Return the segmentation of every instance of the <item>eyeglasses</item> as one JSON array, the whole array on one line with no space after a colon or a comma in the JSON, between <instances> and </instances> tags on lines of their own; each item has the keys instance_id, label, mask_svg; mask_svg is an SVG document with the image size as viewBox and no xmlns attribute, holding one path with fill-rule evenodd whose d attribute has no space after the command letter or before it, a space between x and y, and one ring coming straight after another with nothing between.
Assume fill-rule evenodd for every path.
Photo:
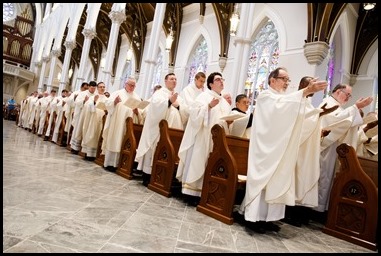
<instances>
[{"instance_id":1,"label":"eyeglasses","mask_svg":"<svg viewBox=\"0 0 381 256\"><path fill-rule=\"evenodd\" d=\"M283 80L285 82L291 82L291 80L289 78L285 77L274 77L274 78Z\"/></svg>"},{"instance_id":2,"label":"eyeglasses","mask_svg":"<svg viewBox=\"0 0 381 256\"><path fill-rule=\"evenodd\" d=\"M213 82L218 81L218 82L222 81L226 81L225 80L224 78L215 78L213 81Z\"/></svg>"},{"instance_id":3,"label":"eyeglasses","mask_svg":"<svg viewBox=\"0 0 381 256\"><path fill-rule=\"evenodd\" d=\"M127 83L127 85L129 85L131 87L136 87L136 84Z\"/></svg>"},{"instance_id":4,"label":"eyeglasses","mask_svg":"<svg viewBox=\"0 0 381 256\"><path fill-rule=\"evenodd\" d=\"M351 98L353 96L351 94L346 92L346 91L343 90L345 89L341 89L339 90L345 94L347 98Z\"/></svg>"}]
</instances>

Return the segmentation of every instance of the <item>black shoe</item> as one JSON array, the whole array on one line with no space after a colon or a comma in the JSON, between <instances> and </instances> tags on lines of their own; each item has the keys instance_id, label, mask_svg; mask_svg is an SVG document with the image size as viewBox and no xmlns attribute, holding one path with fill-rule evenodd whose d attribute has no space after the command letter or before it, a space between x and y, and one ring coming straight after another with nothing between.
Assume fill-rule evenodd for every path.
<instances>
[{"instance_id":1,"label":"black shoe","mask_svg":"<svg viewBox=\"0 0 381 256\"><path fill-rule=\"evenodd\" d=\"M90 157L86 156L85 155L84 160L89 161L94 161L95 159L95 157Z\"/></svg>"},{"instance_id":2,"label":"black shoe","mask_svg":"<svg viewBox=\"0 0 381 256\"><path fill-rule=\"evenodd\" d=\"M132 172L132 176L135 178L141 178L143 175L143 171L135 169L133 169Z\"/></svg>"},{"instance_id":3,"label":"black shoe","mask_svg":"<svg viewBox=\"0 0 381 256\"><path fill-rule=\"evenodd\" d=\"M105 167L106 170L110 172L116 172L118 168L116 168L118 167L109 166Z\"/></svg>"},{"instance_id":4,"label":"black shoe","mask_svg":"<svg viewBox=\"0 0 381 256\"><path fill-rule=\"evenodd\" d=\"M257 233L262 234L266 233L266 229L265 229L262 221L253 222L247 221L247 225L246 223L247 228L248 228L253 231Z\"/></svg>"},{"instance_id":5,"label":"black shoe","mask_svg":"<svg viewBox=\"0 0 381 256\"><path fill-rule=\"evenodd\" d=\"M240 214L240 213L236 211L234 212L233 212L232 216L235 222L239 223L240 224L245 224L246 220L244 219L244 215Z\"/></svg>"},{"instance_id":6,"label":"black shoe","mask_svg":"<svg viewBox=\"0 0 381 256\"><path fill-rule=\"evenodd\" d=\"M271 231L279 232L280 231L280 227L274 223L272 222L263 222L263 226L266 230Z\"/></svg>"},{"instance_id":7,"label":"black shoe","mask_svg":"<svg viewBox=\"0 0 381 256\"><path fill-rule=\"evenodd\" d=\"M148 187L149 182L150 184L151 174L148 174L143 172L142 175L143 182L141 183L146 187Z\"/></svg>"},{"instance_id":8,"label":"black shoe","mask_svg":"<svg viewBox=\"0 0 381 256\"><path fill-rule=\"evenodd\" d=\"M185 203L189 206L196 207L199 203L201 198L197 196L195 196L184 194L184 198L183 199Z\"/></svg>"},{"instance_id":9,"label":"black shoe","mask_svg":"<svg viewBox=\"0 0 381 256\"><path fill-rule=\"evenodd\" d=\"M300 227L302 226L302 223L301 222L297 220L292 218L287 217L281 220L281 221L291 225L293 226Z\"/></svg>"},{"instance_id":10,"label":"black shoe","mask_svg":"<svg viewBox=\"0 0 381 256\"><path fill-rule=\"evenodd\" d=\"M49 137L50 136L45 136L43 140L44 141L48 141Z\"/></svg>"},{"instance_id":11,"label":"black shoe","mask_svg":"<svg viewBox=\"0 0 381 256\"><path fill-rule=\"evenodd\" d=\"M71 153L73 154L77 154L76 155L80 152L77 150L71 149Z\"/></svg>"}]
</instances>

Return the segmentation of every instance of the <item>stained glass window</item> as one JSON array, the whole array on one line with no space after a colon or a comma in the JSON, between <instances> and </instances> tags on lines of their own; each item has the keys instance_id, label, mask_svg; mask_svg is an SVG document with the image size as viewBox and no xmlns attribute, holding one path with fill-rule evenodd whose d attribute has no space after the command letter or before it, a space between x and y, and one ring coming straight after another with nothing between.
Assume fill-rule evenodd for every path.
<instances>
[{"instance_id":1,"label":"stained glass window","mask_svg":"<svg viewBox=\"0 0 381 256\"><path fill-rule=\"evenodd\" d=\"M3 3L3 22L6 22L11 20L15 18L16 14L15 11L15 7L13 3Z\"/></svg>"},{"instance_id":2,"label":"stained glass window","mask_svg":"<svg viewBox=\"0 0 381 256\"><path fill-rule=\"evenodd\" d=\"M326 78L328 85L324 92L324 97L327 96L331 92L333 79L335 68L334 58L335 56L335 45L333 41L330 46L329 55L328 67L327 72L327 78Z\"/></svg>"},{"instance_id":3,"label":"stained glass window","mask_svg":"<svg viewBox=\"0 0 381 256\"><path fill-rule=\"evenodd\" d=\"M128 62L125 69L124 74L122 78L121 85L120 83L119 89L125 88L124 87L125 81L128 80L126 79L132 75L132 67L131 62Z\"/></svg>"},{"instance_id":4,"label":"stained glass window","mask_svg":"<svg viewBox=\"0 0 381 256\"><path fill-rule=\"evenodd\" d=\"M153 80L151 85L151 89L156 85L161 83L161 76L163 69L163 54L161 49L159 49L159 52L158 52L156 64L153 75Z\"/></svg>"},{"instance_id":5,"label":"stained glass window","mask_svg":"<svg viewBox=\"0 0 381 256\"><path fill-rule=\"evenodd\" d=\"M263 90L268 88L267 79L268 76L271 71L277 68L279 55L279 50L278 33L273 23L270 19L263 27L258 34L255 39L252 43L250 47L249 63L248 68L247 77L244 90L245 94L249 96L253 92L255 92L254 97Z\"/></svg>"},{"instance_id":6,"label":"stained glass window","mask_svg":"<svg viewBox=\"0 0 381 256\"><path fill-rule=\"evenodd\" d=\"M205 39L202 35L199 41L188 62L189 70L188 80L187 83L189 84L194 82L194 78L197 72L202 72L206 73L207 68L208 52L208 47Z\"/></svg>"}]
</instances>

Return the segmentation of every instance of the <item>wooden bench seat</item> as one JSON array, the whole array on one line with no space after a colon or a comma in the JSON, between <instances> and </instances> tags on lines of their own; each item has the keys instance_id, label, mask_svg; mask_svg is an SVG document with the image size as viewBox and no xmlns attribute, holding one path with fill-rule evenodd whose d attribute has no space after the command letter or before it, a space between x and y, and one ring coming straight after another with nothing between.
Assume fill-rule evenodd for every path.
<instances>
[{"instance_id":1,"label":"wooden bench seat","mask_svg":"<svg viewBox=\"0 0 381 256\"><path fill-rule=\"evenodd\" d=\"M213 142L213 149L208 159L207 166L205 171L200 203L197 207L197 211L201 212L222 222L231 225L234 221L232 215L234 204L237 204L236 199L237 191L242 190L243 194L246 186L246 180L245 178L247 173L249 140L247 138L225 135L224 128L219 125L214 125L211 130Z\"/></svg>"},{"instance_id":2,"label":"wooden bench seat","mask_svg":"<svg viewBox=\"0 0 381 256\"><path fill-rule=\"evenodd\" d=\"M133 179L132 171L136 154L136 150L139 143L143 127L143 125L139 124L134 124L132 118L128 117L126 120L126 131L125 135L123 139L121 151L120 155L120 159L119 166L116 173L121 176L128 179Z\"/></svg>"},{"instance_id":3,"label":"wooden bench seat","mask_svg":"<svg viewBox=\"0 0 381 256\"><path fill-rule=\"evenodd\" d=\"M371 177L364 171L365 169L373 174L377 173L378 167L378 162L367 159L357 157L354 148L346 144L341 144L337 149L340 165L340 171L336 174L331 192L330 197L327 221L323 231L325 233L367 248L373 250L377 250L376 240L378 223L378 189L373 179L379 177Z\"/></svg>"},{"instance_id":4,"label":"wooden bench seat","mask_svg":"<svg viewBox=\"0 0 381 256\"><path fill-rule=\"evenodd\" d=\"M178 152L184 134L183 130L173 128L169 128L166 120L161 120L159 124L160 132L160 138L158 142L153 156L153 160L151 176L150 182L147 188L167 197L170 197L173 191L174 187L181 188L181 184L176 178L176 174L179 161Z\"/></svg>"}]
</instances>

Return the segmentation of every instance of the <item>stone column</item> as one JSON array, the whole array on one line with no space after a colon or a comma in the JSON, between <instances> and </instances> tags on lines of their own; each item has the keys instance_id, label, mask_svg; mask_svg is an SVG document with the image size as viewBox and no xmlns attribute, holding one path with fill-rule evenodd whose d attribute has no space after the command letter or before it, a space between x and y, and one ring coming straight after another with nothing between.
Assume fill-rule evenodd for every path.
<instances>
[{"instance_id":1,"label":"stone column","mask_svg":"<svg viewBox=\"0 0 381 256\"><path fill-rule=\"evenodd\" d=\"M232 95L237 95L244 92L244 87L247 76L248 63L247 59L248 55L249 57L250 45L252 41L251 36L251 27L247 25L251 23L251 18L254 14L255 3L242 3L241 6L240 20L239 27L237 31L237 35L234 40L234 44L236 45L234 56L236 56L234 61L233 72L237 76L233 76L233 81L231 81L232 86L231 91Z\"/></svg>"},{"instance_id":2,"label":"stone column","mask_svg":"<svg viewBox=\"0 0 381 256\"><path fill-rule=\"evenodd\" d=\"M47 63L50 59L50 57L48 56L46 56L42 58L42 66L41 68L39 81L38 85L38 89L37 89L39 93L42 93L43 92L43 88L45 76L45 71Z\"/></svg>"},{"instance_id":3,"label":"stone column","mask_svg":"<svg viewBox=\"0 0 381 256\"><path fill-rule=\"evenodd\" d=\"M87 64L88 66L88 58L92 39L96 36L96 31L95 33L94 29L90 29L84 28L86 29L83 29L82 33L85 37L81 55L80 63L76 83L76 85L73 91L78 90L83 82L84 82L84 69Z\"/></svg>"},{"instance_id":4,"label":"stone column","mask_svg":"<svg viewBox=\"0 0 381 256\"><path fill-rule=\"evenodd\" d=\"M105 64L105 66L103 70L104 74L104 82L106 86L106 89L110 88L111 84L112 68L115 55L116 44L118 39L120 26L121 24L126 18L124 11L111 11L109 15L110 19L112 20L112 24L108 43L108 47L106 55Z\"/></svg>"},{"instance_id":5,"label":"stone column","mask_svg":"<svg viewBox=\"0 0 381 256\"><path fill-rule=\"evenodd\" d=\"M156 3L153 24L151 31L150 37L148 42L149 42L147 54L147 59L145 60L146 66L146 73L144 77L144 81L140 84L143 86L140 96L145 99L150 97L151 90L150 89L153 77L153 74L156 63L156 57L158 57L154 54L158 51L159 45L159 38L163 23L166 5L166 3Z\"/></svg>"},{"instance_id":6,"label":"stone column","mask_svg":"<svg viewBox=\"0 0 381 256\"><path fill-rule=\"evenodd\" d=\"M66 50L65 51L64 61L63 65L61 78L60 82L58 95L60 96L61 95L61 91L66 88L67 83L68 79L68 73L70 65L70 61L72 52L76 47L76 42L74 41L65 41L64 45L65 45Z\"/></svg>"},{"instance_id":7,"label":"stone column","mask_svg":"<svg viewBox=\"0 0 381 256\"><path fill-rule=\"evenodd\" d=\"M51 90L53 85L54 73L57 61L57 59L61 54L61 49L56 49L51 52L51 59L49 75L47 83L47 91L50 93Z\"/></svg>"}]
</instances>

